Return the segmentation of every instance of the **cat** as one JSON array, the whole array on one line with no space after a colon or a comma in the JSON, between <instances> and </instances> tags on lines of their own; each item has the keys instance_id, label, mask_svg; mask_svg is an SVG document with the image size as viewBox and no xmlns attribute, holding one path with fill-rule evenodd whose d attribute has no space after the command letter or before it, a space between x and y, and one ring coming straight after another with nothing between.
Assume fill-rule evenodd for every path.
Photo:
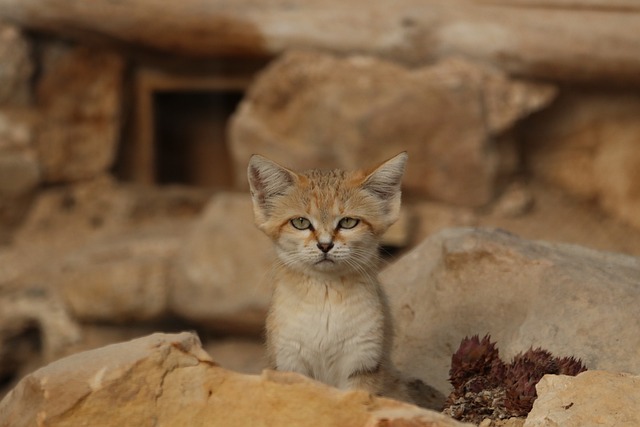
<instances>
[{"instance_id":1,"label":"cat","mask_svg":"<svg viewBox=\"0 0 640 427\"><path fill-rule=\"evenodd\" d=\"M256 225L274 242L278 261L273 273L273 295L266 323L266 346L271 367L276 370L297 372L340 389L362 389L374 394L410 401L406 388L390 362L391 328L386 298L377 279L379 256L379 242L383 233L398 219L401 201L401 182L408 156L404 151L369 171L350 172L314 169L301 173L295 172L259 155L252 155L247 168Z\"/></svg>"}]
</instances>

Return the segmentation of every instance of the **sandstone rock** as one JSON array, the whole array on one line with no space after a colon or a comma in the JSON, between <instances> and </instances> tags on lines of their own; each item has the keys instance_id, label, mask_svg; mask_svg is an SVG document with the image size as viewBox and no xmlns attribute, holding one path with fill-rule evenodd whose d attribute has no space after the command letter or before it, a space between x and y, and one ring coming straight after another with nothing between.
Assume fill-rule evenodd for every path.
<instances>
[{"instance_id":1,"label":"sandstone rock","mask_svg":"<svg viewBox=\"0 0 640 427\"><path fill-rule=\"evenodd\" d=\"M94 242L84 246L64 257L58 268L59 272L50 276L51 285L59 291L74 317L86 322L117 323L151 321L167 313L167 300L169 288L168 277L170 263L182 241L184 231L181 227L176 230L166 227L163 231L135 233L127 233L122 236Z\"/></svg>"},{"instance_id":2,"label":"sandstone rock","mask_svg":"<svg viewBox=\"0 0 640 427\"><path fill-rule=\"evenodd\" d=\"M637 332L640 327L637 308L640 303L640 259L616 254L595 251L576 246L527 241L503 232L475 229L449 229L431 237L382 272L381 276L395 319L396 336L392 358L406 376L419 378L446 395L450 391L447 379L452 354L465 336L490 333L499 346L503 359L507 360L532 346L545 348L558 356L574 356L582 359L588 368L635 372L640 372L640 336Z\"/></svg>"},{"instance_id":3,"label":"sandstone rock","mask_svg":"<svg viewBox=\"0 0 640 427\"><path fill-rule=\"evenodd\" d=\"M534 175L562 188L570 193L583 199L596 200L605 210L632 225L640 229L640 174L640 151L637 144L640 139L640 125L636 119L640 113L640 95L634 92L592 91L568 91L553 106L527 123L522 133L525 143L526 163Z\"/></svg>"},{"instance_id":4,"label":"sandstone rock","mask_svg":"<svg viewBox=\"0 0 640 427\"><path fill-rule=\"evenodd\" d=\"M214 196L200 219L186 239L184 246L180 250L172 276L172 283L169 301L174 312L180 316L210 328L227 331L259 333L262 329L271 293L268 275L273 263L272 243L253 224L251 201L247 194L220 193Z\"/></svg>"},{"instance_id":5,"label":"sandstone rock","mask_svg":"<svg viewBox=\"0 0 640 427\"><path fill-rule=\"evenodd\" d=\"M635 0L549 0L543 1L395 0L392 8L387 1L364 0L345 2L341 0L269 2L257 3L253 0L215 1L188 0L168 3L155 0L129 0L124 6L111 0L93 0L92 7L69 0L0 0L0 16L29 28L87 41L98 39L102 43L109 40L118 46L127 43L136 47L131 53L144 49L171 55L215 59L230 57L274 57L292 48L319 49L343 54L363 52L414 64L451 55L477 58L482 62L495 64L516 75L545 80L598 83L615 81L620 84L638 85L640 73L640 45L635 28L640 27L640 16Z\"/></svg>"},{"instance_id":6,"label":"sandstone rock","mask_svg":"<svg viewBox=\"0 0 640 427\"><path fill-rule=\"evenodd\" d=\"M20 288L0 283L0 377L4 382L7 378L18 377L27 373L27 369L50 362L56 358L62 356L69 346L76 343L81 337L80 327L67 313L63 304L55 294L42 287L34 286Z\"/></svg>"},{"instance_id":7,"label":"sandstone rock","mask_svg":"<svg viewBox=\"0 0 640 427\"><path fill-rule=\"evenodd\" d=\"M521 117L546 105L554 96L552 87L515 81L492 69L461 60L446 60L434 66L412 70L374 58L358 56L341 59L320 53L293 52L278 60L259 76L232 119L230 130L230 142L236 168L236 183L246 183L246 165L250 154L259 153L297 169L316 167L337 167L348 169L368 167L370 162L381 161L405 150L409 151L410 159L403 185L410 192L461 205L476 206L487 203L493 196L498 172L503 170L500 157L494 139Z\"/></svg>"},{"instance_id":8,"label":"sandstone rock","mask_svg":"<svg viewBox=\"0 0 640 427\"><path fill-rule=\"evenodd\" d=\"M471 225L489 228L501 228L527 239L542 240L560 243L570 243L594 249L640 256L640 230L622 222L613 216L605 215L590 202L578 199L555 187L536 181L527 182L525 197L516 197L514 207L530 198L534 204L521 215L512 215L519 213L517 209L513 212L510 208L506 211L499 206L476 214L475 221ZM509 189L497 204L498 205L510 200Z\"/></svg>"},{"instance_id":9,"label":"sandstone rock","mask_svg":"<svg viewBox=\"0 0 640 427\"><path fill-rule=\"evenodd\" d=\"M187 333L171 335L156 334L125 343L117 344L65 358L35 372L24 379L0 403L0 425L19 427L38 424L43 426L100 425L105 427L126 425L147 426L155 425L178 426L239 426L259 424L264 425L317 426L399 426L403 425L439 427L464 425L440 414L388 399L377 398L360 391L339 391L296 374L266 371L260 376L245 375L227 371L216 365L200 346L197 336Z\"/></svg>"},{"instance_id":10,"label":"sandstone rock","mask_svg":"<svg viewBox=\"0 0 640 427\"><path fill-rule=\"evenodd\" d=\"M6 153L0 152L0 197L18 197L29 193L33 191L39 183L40 171L38 162L34 153L30 151L22 151L24 152Z\"/></svg>"},{"instance_id":11,"label":"sandstone rock","mask_svg":"<svg viewBox=\"0 0 640 427\"><path fill-rule=\"evenodd\" d=\"M37 146L45 180L49 182L67 182L91 178L103 174L112 166L119 137L124 61L113 53L82 47L72 47L62 44L47 44L44 48L42 76L37 84L37 101L43 115L43 122L38 137Z\"/></svg>"},{"instance_id":12,"label":"sandstone rock","mask_svg":"<svg viewBox=\"0 0 640 427\"><path fill-rule=\"evenodd\" d=\"M226 369L238 372L252 374L260 374L264 369L268 368L268 363L265 350L265 343L261 340L254 340L235 338L228 338L221 340L215 340L206 344L204 348L220 366Z\"/></svg>"},{"instance_id":13,"label":"sandstone rock","mask_svg":"<svg viewBox=\"0 0 640 427\"><path fill-rule=\"evenodd\" d=\"M425 201L409 204L407 208L415 216L415 222L413 230L414 237L413 243L418 244L431 235L447 228L475 226L477 222L477 217L471 209L453 206L442 203Z\"/></svg>"},{"instance_id":14,"label":"sandstone rock","mask_svg":"<svg viewBox=\"0 0 640 427\"><path fill-rule=\"evenodd\" d=\"M0 105L27 106L31 99L31 81L34 68L30 44L19 29L17 27L4 23L0 23Z\"/></svg>"},{"instance_id":15,"label":"sandstone rock","mask_svg":"<svg viewBox=\"0 0 640 427\"><path fill-rule=\"evenodd\" d=\"M628 374L603 371L587 371L575 377L550 375L543 377L536 387L538 397L524 424L524 427L579 427L593 425L628 427L634 427L640 425L640 415L637 410L640 404L640 376Z\"/></svg>"}]
</instances>

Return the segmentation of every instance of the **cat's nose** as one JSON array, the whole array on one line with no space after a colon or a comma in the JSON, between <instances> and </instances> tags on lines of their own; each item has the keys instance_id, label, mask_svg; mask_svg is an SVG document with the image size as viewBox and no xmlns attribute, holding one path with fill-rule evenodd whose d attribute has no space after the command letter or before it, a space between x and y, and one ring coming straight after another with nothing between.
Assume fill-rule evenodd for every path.
<instances>
[{"instance_id":1,"label":"cat's nose","mask_svg":"<svg viewBox=\"0 0 640 427\"><path fill-rule=\"evenodd\" d=\"M319 243L321 242L317 243L317 247L324 253L328 253L334 246L333 242L325 243Z\"/></svg>"}]
</instances>

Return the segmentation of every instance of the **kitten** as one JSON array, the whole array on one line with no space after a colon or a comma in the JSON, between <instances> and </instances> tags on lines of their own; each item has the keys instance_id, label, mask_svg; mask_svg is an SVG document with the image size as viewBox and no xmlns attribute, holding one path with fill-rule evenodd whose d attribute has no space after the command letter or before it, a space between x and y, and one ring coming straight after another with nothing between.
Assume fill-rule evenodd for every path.
<instances>
[{"instance_id":1,"label":"kitten","mask_svg":"<svg viewBox=\"0 0 640 427\"><path fill-rule=\"evenodd\" d=\"M267 320L267 350L273 369L297 372L341 389L363 389L375 394L408 400L404 384L397 378L390 363L391 330L385 296L377 279L379 238L398 218L401 199L400 185L407 157L407 153L401 153L370 171L311 170L299 174L258 155L253 155L247 167L256 225L274 241L279 262L274 272L274 292Z\"/></svg>"}]
</instances>

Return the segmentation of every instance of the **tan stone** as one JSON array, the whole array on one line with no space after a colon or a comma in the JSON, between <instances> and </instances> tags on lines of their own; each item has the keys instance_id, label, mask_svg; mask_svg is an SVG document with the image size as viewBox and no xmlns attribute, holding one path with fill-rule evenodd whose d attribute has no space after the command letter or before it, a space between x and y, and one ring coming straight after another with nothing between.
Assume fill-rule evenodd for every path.
<instances>
[{"instance_id":1,"label":"tan stone","mask_svg":"<svg viewBox=\"0 0 640 427\"><path fill-rule=\"evenodd\" d=\"M45 180L49 182L65 182L93 178L107 172L113 162L120 133L120 117L122 105L122 84L124 68L124 61L115 54L86 47L73 47L60 43L44 45L42 73L37 85L37 103L43 115L42 125L38 135L37 146Z\"/></svg>"},{"instance_id":2,"label":"tan stone","mask_svg":"<svg viewBox=\"0 0 640 427\"><path fill-rule=\"evenodd\" d=\"M306 426L410 426L449 427L465 425L440 414L388 399L377 398L360 391L340 391L296 374L266 371L261 376L245 375L227 371L220 367L203 351L196 335L186 333L172 335L156 334L125 343L117 344L67 357L35 372L21 381L15 389L0 402L0 424L15 427L38 425L55 427L85 424L108 427L126 425L147 426L158 425L175 427L269 425Z\"/></svg>"},{"instance_id":3,"label":"tan stone","mask_svg":"<svg viewBox=\"0 0 640 427\"><path fill-rule=\"evenodd\" d=\"M0 15L24 26L82 40L111 41L120 46L124 43L144 48L142 52L153 51L184 57L214 58L229 57L274 57L292 48L322 49L343 54L362 52L415 64L451 55L475 58L501 67L515 75L547 80L556 79L568 82L616 82L637 85L640 74L640 44L635 29L640 27L640 16L635 0L521 0L517 1L461 0L395 0L392 8L387 1L364 0L345 2L341 0L269 2L251 0L209 1L204 5L198 0L166 3L155 0L129 0L124 6L111 0L93 0L92 7L69 0L0 0Z\"/></svg>"},{"instance_id":4,"label":"tan stone","mask_svg":"<svg viewBox=\"0 0 640 427\"><path fill-rule=\"evenodd\" d=\"M640 229L640 152L638 145L640 138L640 125L636 119L640 114L640 94L632 92L604 91L591 90L587 91L568 91L549 109L527 123L524 131L526 163L534 175L562 188L571 194L584 199L595 200L608 212Z\"/></svg>"},{"instance_id":5,"label":"tan stone","mask_svg":"<svg viewBox=\"0 0 640 427\"><path fill-rule=\"evenodd\" d=\"M258 333L262 331L271 292L269 273L274 259L272 244L254 225L250 197L244 193L219 193L213 197L202 215L189 234L177 257L172 277L171 295L169 299L172 310L180 316L212 329L227 331L240 331Z\"/></svg>"},{"instance_id":6,"label":"tan stone","mask_svg":"<svg viewBox=\"0 0 640 427\"><path fill-rule=\"evenodd\" d=\"M260 374L264 369L268 368L264 342L261 340L254 340L238 338L228 338L221 340L215 340L206 344L204 348L220 366L226 369L238 372L252 374Z\"/></svg>"},{"instance_id":7,"label":"tan stone","mask_svg":"<svg viewBox=\"0 0 640 427\"><path fill-rule=\"evenodd\" d=\"M153 320L167 313L167 301L169 289L168 276L171 261L175 256L183 238L183 229L166 229L152 233L128 233L118 238L113 237L103 241L97 241L84 246L64 257L57 268L59 272L50 276L51 284L59 291L73 316L83 321L110 323L141 322Z\"/></svg>"},{"instance_id":8,"label":"tan stone","mask_svg":"<svg viewBox=\"0 0 640 427\"><path fill-rule=\"evenodd\" d=\"M545 375L536 386L538 396L525 422L524 427L578 427L594 425L625 427L634 427L640 425L640 415L637 410L640 405L640 376L622 373L602 371L587 371L575 377L554 375Z\"/></svg>"},{"instance_id":9,"label":"tan stone","mask_svg":"<svg viewBox=\"0 0 640 427\"><path fill-rule=\"evenodd\" d=\"M413 214L415 221L413 232L414 236L412 243L418 244L428 237L446 228L463 227L474 226L477 222L477 217L473 210L466 208L453 206L436 202L424 201L411 204L407 204L407 209Z\"/></svg>"},{"instance_id":10,"label":"tan stone","mask_svg":"<svg viewBox=\"0 0 640 427\"><path fill-rule=\"evenodd\" d=\"M12 25L0 22L0 105L27 106L31 100L31 81L34 69L32 58L31 46L20 29Z\"/></svg>"},{"instance_id":11,"label":"tan stone","mask_svg":"<svg viewBox=\"0 0 640 427\"><path fill-rule=\"evenodd\" d=\"M446 395L450 387L447 380L452 354L465 336L490 334L500 349L503 359L507 360L532 346L545 348L558 356L574 356L582 359L588 368L640 372L640 340L637 308L640 304L640 258L590 250L577 246L528 241L504 232L478 229L449 229L432 236L382 272L381 277L395 320L396 335L392 357L398 367L406 376L420 378Z\"/></svg>"},{"instance_id":12,"label":"tan stone","mask_svg":"<svg viewBox=\"0 0 640 427\"><path fill-rule=\"evenodd\" d=\"M40 171L38 163L35 154L31 151L24 151L12 153L0 153L0 197L16 197L31 193L39 183Z\"/></svg>"},{"instance_id":13,"label":"tan stone","mask_svg":"<svg viewBox=\"0 0 640 427\"><path fill-rule=\"evenodd\" d=\"M405 150L409 152L409 161L403 184L406 191L461 205L476 206L487 203L494 195L498 172L505 172L494 138L509 128L519 118L547 104L553 97L554 90L548 86L513 81L495 70L461 60L447 60L432 66L411 70L392 63L368 57L356 56L340 58L318 53L294 52L283 56L258 77L232 119L230 130L230 142L235 164L236 181L246 187L246 164L251 154L259 153L296 169L319 167L354 169L370 166Z\"/></svg>"},{"instance_id":14,"label":"tan stone","mask_svg":"<svg viewBox=\"0 0 640 427\"><path fill-rule=\"evenodd\" d=\"M67 348L80 340L81 336L80 327L67 312L61 300L52 292L43 287L15 287L5 283L0 285L0 375L3 379L22 376L35 367L40 366L64 355Z\"/></svg>"}]
</instances>

